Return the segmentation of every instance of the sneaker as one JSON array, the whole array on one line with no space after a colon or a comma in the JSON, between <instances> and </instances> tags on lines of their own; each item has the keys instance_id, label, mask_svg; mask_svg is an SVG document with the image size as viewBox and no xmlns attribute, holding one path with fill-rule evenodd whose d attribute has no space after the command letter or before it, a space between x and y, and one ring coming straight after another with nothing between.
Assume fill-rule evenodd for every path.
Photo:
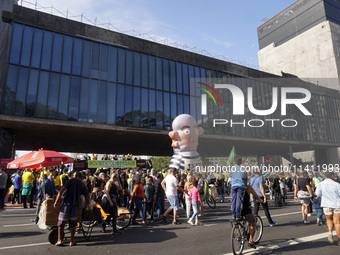
<instances>
[{"instance_id":1,"label":"sneaker","mask_svg":"<svg viewBox=\"0 0 340 255\"><path fill-rule=\"evenodd\" d=\"M187 222L191 225L195 225L192 219L189 219Z\"/></svg>"},{"instance_id":2,"label":"sneaker","mask_svg":"<svg viewBox=\"0 0 340 255\"><path fill-rule=\"evenodd\" d=\"M248 243L248 246L254 249L256 249L256 245L253 243Z\"/></svg>"},{"instance_id":3,"label":"sneaker","mask_svg":"<svg viewBox=\"0 0 340 255\"><path fill-rule=\"evenodd\" d=\"M195 220L195 224L196 226L199 225L199 221L197 220Z\"/></svg>"},{"instance_id":4,"label":"sneaker","mask_svg":"<svg viewBox=\"0 0 340 255\"><path fill-rule=\"evenodd\" d=\"M333 244L334 242L333 238L333 234L331 232L328 236L328 239L329 243Z\"/></svg>"},{"instance_id":5,"label":"sneaker","mask_svg":"<svg viewBox=\"0 0 340 255\"><path fill-rule=\"evenodd\" d=\"M166 216L162 215L161 214L161 218L160 222L166 222Z\"/></svg>"},{"instance_id":6,"label":"sneaker","mask_svg":"<svg viewBox=\"0 0 340 255\"><path fill-rule=\"evenodd\" d=\"M173 221L173 225L177 225L181 224L181 223L177 221Z\"/></svg>"},{"instance_id":7,"label":"sneaker","mask_svg":"<svg viewBox=\"0 0 340 255\"><path fill-rule=\"evenodd\" d=\"M304 219L304 224L309 224L310 222L311 221L305 220Z\"/></svg>"},{"instance_id":8,"label":"sneaker","mask_svg":"<svg viewBox=\"0 0 340 255\"><path fill-rule=\"evenodd\" d=\"M278 223L277 219L276 221L274 221L271 225L270 223L270 227L272 227Z\"/></svg>"}]
</instances>

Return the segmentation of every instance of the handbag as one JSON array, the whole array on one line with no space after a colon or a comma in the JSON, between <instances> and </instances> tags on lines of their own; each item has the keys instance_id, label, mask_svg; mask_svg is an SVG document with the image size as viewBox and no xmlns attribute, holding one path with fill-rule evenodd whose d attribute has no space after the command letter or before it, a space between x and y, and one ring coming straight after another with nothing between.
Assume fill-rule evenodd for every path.
<instances>
[{"instance_id":1,"label":"handbag","mask_svg":"<svg viewBox=\"0 0 340 255\"><path fill-rule=\"evenodd\" d=\"M299 190L297 194L297 196L300 200L311 199L312 195L308 192L310 191L307 191ZM298 178L297 181L298 183Z\"/></svg>"}]
</instances>

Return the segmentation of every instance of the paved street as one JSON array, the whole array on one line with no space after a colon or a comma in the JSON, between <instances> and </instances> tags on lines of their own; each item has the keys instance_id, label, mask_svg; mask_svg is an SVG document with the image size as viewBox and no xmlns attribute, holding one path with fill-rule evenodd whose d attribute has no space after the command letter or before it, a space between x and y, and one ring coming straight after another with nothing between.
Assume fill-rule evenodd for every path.
<instances>
[{"instance_id":1,"label":"paved street","mask_svg":"<svg viewBox=\"0 0 340 255\"><path fill-rule=\"evenodd\" d=\"M36 217L30 208L21 215L22 209L13 211L14 215L8 210L0 214L0 254L12 255L17 254L94 254L98 255L103 254L172 254L231 254L230 241L230 234L231 228L229 203L223 204L217 204L217 208L213 210L206 207L204 215L201 219L202 226L190 226L184 219L184 212L181 208L180 218L183 224L179 225L153 223L146 227L139 225L130 226L119 236L111 237L109 233L101 233L99 227L95 227L89 241L85 241L82 235L76 235L77 246L72 247L67 246L68 242L62 247L56 247L48 243L48 230L42 230L30 220ZM300 205L289 198L287 205L281 208L274 208L270 201L270 209L273 219L279 221L278 225L270 228L266 219L262 218L265 226L263 237L256 250L245 248L244 254L299 254L303 252L308 255L319 254L339 254L340 247L336 245L330 245L327 240L327 231L326 226L319 226L315 224L316 217L314 212L311 218L311 224L305 225L301 221ZM263 210L259 214L263 216Z\"/></svg>"}]
</instances>

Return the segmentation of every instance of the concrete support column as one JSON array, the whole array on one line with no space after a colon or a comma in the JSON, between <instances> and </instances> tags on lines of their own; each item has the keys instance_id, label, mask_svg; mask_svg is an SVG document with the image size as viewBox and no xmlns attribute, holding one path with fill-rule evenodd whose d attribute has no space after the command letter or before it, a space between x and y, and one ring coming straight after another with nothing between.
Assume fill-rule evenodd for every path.
<instances>
[{"instance_id":1,"label":"concrete support column","mask_svg":"<svg viewBox=\"0 0 340 255\"><path fill-rule=\"evenodd\" d=\"M330 148L332 149L327 149L321 150L323 149L317 150L315 150L315 159L316 165L329 164L334 164L332 165L339 164L340 164L339 156L337 148Z\"/></svg>"},{"instance_id":2,"label":"concrete support column","mask_svg":"<svg viewBox=\"0 0 340 255\"><path fill-rule=\"evenodd\" d=\"M8 159L13 158L13 151L14 137L13 132L12 130L0 128L0 158L6 158Z\"/></svg>"}]
</instances>

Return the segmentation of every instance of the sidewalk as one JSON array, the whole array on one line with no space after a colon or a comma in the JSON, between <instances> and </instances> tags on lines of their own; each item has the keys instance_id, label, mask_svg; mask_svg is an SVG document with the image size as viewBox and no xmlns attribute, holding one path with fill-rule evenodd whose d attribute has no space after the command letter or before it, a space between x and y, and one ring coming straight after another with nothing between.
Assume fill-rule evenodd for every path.
<instances>
[{"instance_id":1,"label":"sidewalk","mask_svg":"<svg viewBox=\"0 0 340 255\"><path fill-rule=\"evenodd\" d=\"M17 204L5 203L5 206L3 211L0 211L0 215L18 214L35 214L36 212L36 208L28 208L24 209L23 206L23 204Z\"/></svg>"}]
</instances>

